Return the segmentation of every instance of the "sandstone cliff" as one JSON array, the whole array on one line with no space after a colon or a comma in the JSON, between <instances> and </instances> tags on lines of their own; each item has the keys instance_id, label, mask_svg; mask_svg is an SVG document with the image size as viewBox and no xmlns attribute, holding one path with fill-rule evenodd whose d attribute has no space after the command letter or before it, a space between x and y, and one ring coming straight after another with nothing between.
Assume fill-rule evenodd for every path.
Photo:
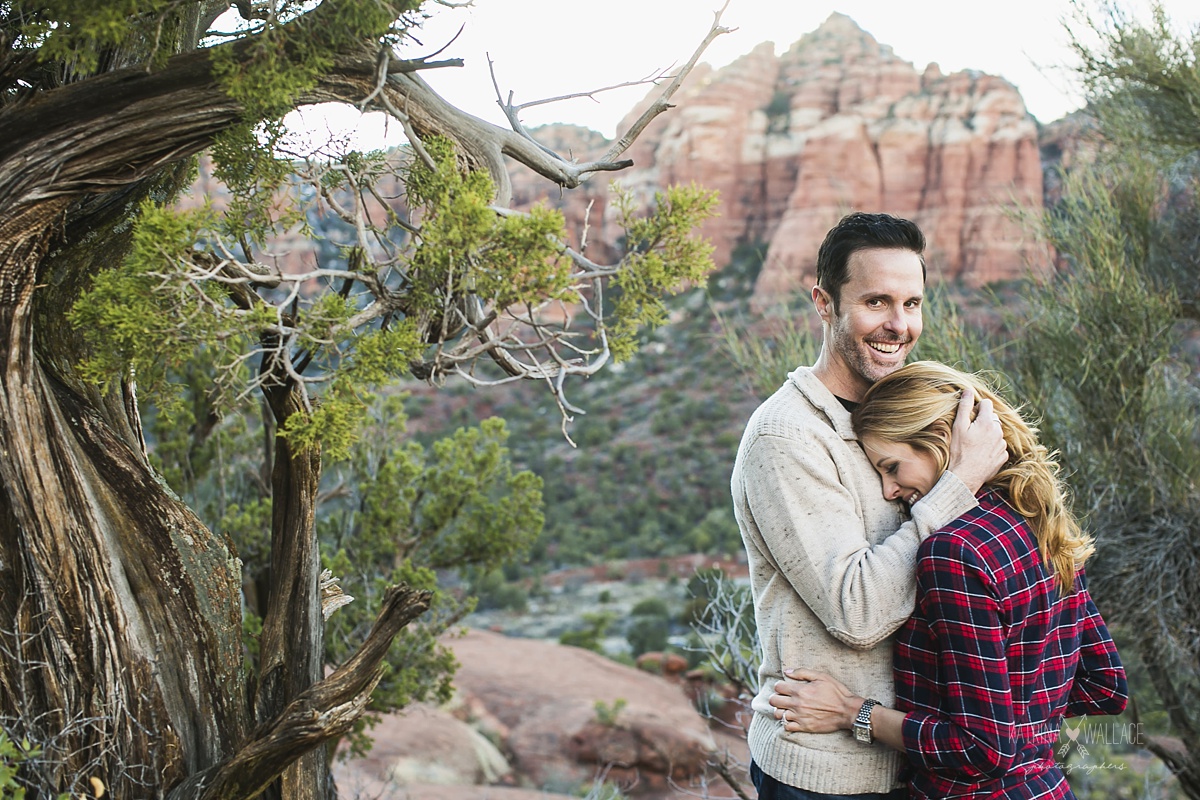
<instances>
[{"instance_id":1,"label":"sandstone cliff","mask_svg":"<svg viewBox=\"0 0 1200 800\"><path fill-rule=\"evenodd\" d=\"M726 262L737 245L757 245L767 252L754 294L763 303L810 288L817 248L826 230L847 210L883 210L917 220L929 237L928 263L931 281L948 280L971 286L1024 275L1028 268L1046 269L1050 259L1023 232L1012 212L1043 208L1043 172L1036 125L1014 86L1000 78L972 71L945 75L933 64L920 73L844 15L836 14L777 57L772 43L764 43L731 65L716 71L701 65L676 97L678 107L658 118L629 152L636 165L613 179L644 199L663 186L693 181L721 192L720 216L703 231L715 243L718 266ZM614 242L620 234L609 208L607 182L600 176L586 189L560 197L517 175L517 195L528 203L541 196L564 210L570 222L580 225L590 203L591 241ZM586 144L588 131L553 125L537 132L552 147L574 149Z\"/></svg>"}]
</instances>

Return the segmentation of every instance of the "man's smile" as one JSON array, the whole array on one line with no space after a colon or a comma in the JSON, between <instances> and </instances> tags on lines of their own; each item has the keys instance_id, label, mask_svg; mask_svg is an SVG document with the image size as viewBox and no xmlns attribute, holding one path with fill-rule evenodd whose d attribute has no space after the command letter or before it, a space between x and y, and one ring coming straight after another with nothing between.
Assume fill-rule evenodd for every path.
<instances>
[{"instance_id":1,"label":"man's smile","mask_svg":"<svg viewBox=\"0 0 1200 800\"><path fill-rule=\"evenodd\" d=\"M868 346L877 351L886 354L894 354L902 347L902 342L887 342L867 341Z\"/></svg>"}]
</instances>

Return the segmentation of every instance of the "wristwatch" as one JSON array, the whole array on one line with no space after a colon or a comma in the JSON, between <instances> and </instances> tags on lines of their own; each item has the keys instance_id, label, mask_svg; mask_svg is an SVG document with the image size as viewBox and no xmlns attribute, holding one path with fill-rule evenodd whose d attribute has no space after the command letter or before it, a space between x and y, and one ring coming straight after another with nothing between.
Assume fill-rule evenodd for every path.
<instances>
[{"instance_id":1,"label":"wristwatch","mask_svg":"<svg viewBox=\"0 0 1200 800\"><path fill-rule=\"evenodd\" d=\"M871 720L871 716L874 706L878 705L878 701L871 699L867 699L861 706L853 723L853 729L854 735L857 741L864 744L872 744L874 740L872 733Z\"/></svg>"}]
</instances>

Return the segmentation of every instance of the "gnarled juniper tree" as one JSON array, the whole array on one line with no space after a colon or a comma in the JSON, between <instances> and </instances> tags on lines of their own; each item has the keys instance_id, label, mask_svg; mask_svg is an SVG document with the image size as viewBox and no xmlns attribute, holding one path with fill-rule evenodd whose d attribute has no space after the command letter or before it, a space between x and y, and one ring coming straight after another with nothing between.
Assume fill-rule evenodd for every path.
<instances>
[{"instance_id":1,"label":"gnarled juniper tree","mask_svg":"<svg viewBox=\"0 0 1200 800\"><path fill-rule=\"evenodd\" d=\"M534 143L511 108L512 130L490 125L442 101L419 76L439 62L400 55L423 12L417 0L250 0L232 3L245 25L233 34L211 29L231 4L212 0L0 1L0 389L0 714L17 735L39 739L38 792L81 791L97 777L114 797L321 797L329 791L323 744L348 730L370 699L384 654L399 630L426 610L429 593L401 585L389 590L378 619L358 650L325 678L319 554L313 522L323 453L347 453L367 416L372 388L404 374L439 382L454 374L481 383L520 379L544 381L569 416L568 381L628 352L638 326L661 319L660 294L683 281L698 281L709 268L708 248L689 236L714 201L699 189L667 189L644 217L625 204L627 253L616 265L597 264L564 245L563 221L551 211L511 211L505 159L515 160L564 188L626 165L619 157L648 120L668 107L669 97L719 25L631 131L595 160L577 164ZM276 434L271 443L269 577L256 675L249 682L242 667L242 566L222 532L210 530L166 485L147 459L136 394L150 392L168 413L171 377L197 360L212 370L214 403L261 396ZM283 115L297 106L326 100L386 111L406 130L408 144L399 158L345 153L329 161L281 159ZM342 219L352 235L333 243L337 258L302 275L281 271L262 251L270 235L301 225L312 204ZM170 206L206 149L233 196L227 206L176 213ZM379 196L378 181L394 172L406 190L400 210Z\"/></svg>"}]
</instances>

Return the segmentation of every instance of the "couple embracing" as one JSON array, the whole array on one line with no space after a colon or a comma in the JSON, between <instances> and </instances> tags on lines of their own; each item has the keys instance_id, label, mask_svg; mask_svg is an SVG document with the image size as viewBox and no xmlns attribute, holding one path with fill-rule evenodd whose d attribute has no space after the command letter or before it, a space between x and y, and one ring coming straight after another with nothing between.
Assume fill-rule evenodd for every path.
<instances>
[{"instance_id":1,"label":"couple embracing","mask_svg":"<svg viewBox=\"0 0 1200 800\"><path fill-rule=\"evenodd\" d=\"M925 237L914 223L884 214L853 213L829 231L819 251L813 301L822 322L823 343L816 365L800 368L750 417L731 478L734 508L747 552L762 658L750 729L751 775L762 800L809 800L813 798L1071 798L1071 792L1052 752L1064 716L1121 713L1127 698L1125 675L1110 635L1087 590L1083 566L1093 547L1070 513L1056 464L1029 424L980 378L930 361L903 364L922 331Z\"/></svg>"}]
</instances>

